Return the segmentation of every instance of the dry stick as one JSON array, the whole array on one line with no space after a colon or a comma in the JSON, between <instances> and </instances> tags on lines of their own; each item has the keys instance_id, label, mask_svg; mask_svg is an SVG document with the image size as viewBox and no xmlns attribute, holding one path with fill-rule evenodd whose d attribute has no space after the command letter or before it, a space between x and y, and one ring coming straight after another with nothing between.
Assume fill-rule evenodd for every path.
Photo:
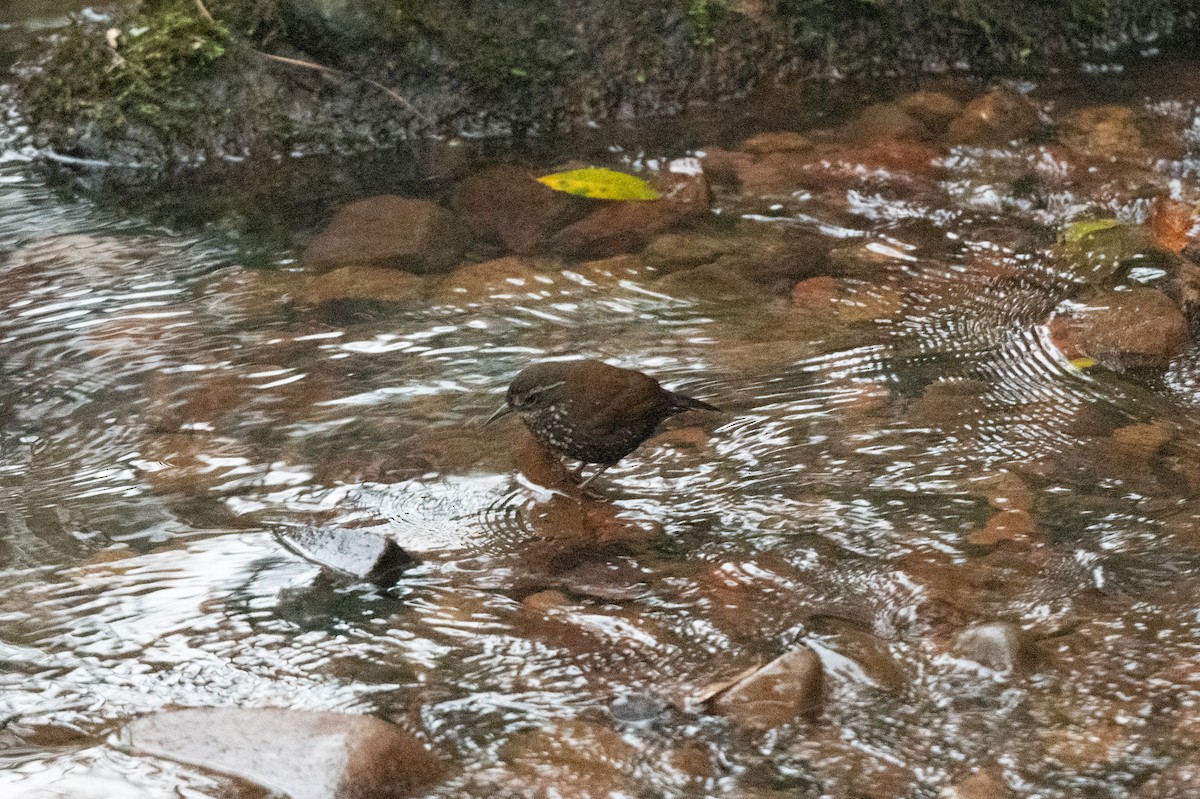
<instances>
[{"instance_id":1,"label":"dry stick","mask_svg":"<svg viewBox=\"0 0 1200 799\"><path fill-rule=\"evenodd\" d=\"M270 54L251 48L251 51L265 58L300 67L312 69L329 74L361 80L383 91L390 97L403 105L416 116L431 126L435 124L432 119L423 113L404 97L390 88L370 78L358 77L338 69L299 59Z\"/></svg>"},{"instance_id":2,"label":"dry stick","mask_svg":"<svg viewBox=\"0 0 1200 799\"><path fill-rule=\"evenodd\" d=\"M269 54L253 48L248 48L253 52L265 58L292 65L315 70L328 74L352 78L356 77L342 70L299 59ZM435 124L433 120L416 108L411 102L394 90L372 79L363 77L359 79L379 89L396 101L400 103L416 116L431 126ZM215 19L207 8L203 0L194 0L201 16L210 23L215 24Z\"/></svg>"},{"instance_id":3,"label":"dry stick","mask_svg":"<svg viewBox=\"0 0 1200 799\"><path fill-rule=\"evenodd\" d=\"M215 20L207 8L203 0L195 0L196 5L201 16L210 23L215 24Z\"/></svg>"}]
</instances>

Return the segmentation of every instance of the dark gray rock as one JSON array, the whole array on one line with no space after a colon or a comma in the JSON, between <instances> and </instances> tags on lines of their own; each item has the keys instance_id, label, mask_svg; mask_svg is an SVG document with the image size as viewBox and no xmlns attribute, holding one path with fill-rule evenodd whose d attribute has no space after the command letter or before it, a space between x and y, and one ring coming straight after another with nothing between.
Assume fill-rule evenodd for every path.
<instances>
[{"instance_id":1,"label":"dark gray rock","mask_svg":"<svg viewBox=\"0 0 1200 799\"><path fill-rule=\"evenodd\" d=\"M281 536L285 545L303 557L336 572L383 586L395 584L403 570L417 562L392 539L373 532L339 527L313 527L285 533Z\"/></svg>"}]
</instances>

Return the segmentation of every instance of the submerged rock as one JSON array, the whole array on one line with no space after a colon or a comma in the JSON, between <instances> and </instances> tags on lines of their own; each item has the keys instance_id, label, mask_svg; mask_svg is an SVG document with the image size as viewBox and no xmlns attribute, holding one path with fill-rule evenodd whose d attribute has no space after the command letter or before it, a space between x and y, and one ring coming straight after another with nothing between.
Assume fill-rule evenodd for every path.
<instances>
[{"instance_id":1,"label":"submerged rock","mask_svg":"<svg viewBox=\"0 0 1200 799\"><path fill-rule=\"evenodd\" d=\"M496 165L470 176L458 186L451 200L451 206L470 230L483 241L500 245L511 252L521 255L531 254L556 231L581 217L592 207L593 203L547 187L536 180L537 172L514 165Z\"/></svg>"},{"instance_id":2,"label":"submerged rock","mask_svg":"<svg viewBox=\"0 0 1200 799\"><path fill-rule=\"evenodd\" d=\"M202 708L157 713L131 722L124 731L124 738L133 751L178 761L220 773L241 777L292 799L328 799L332 797L353 797L357 799L396 799L417 794L441 780L448 770L422 743L402 728L375 718L338 713L277 709Z\"/></svg>"},{"instance_id":3,"label":"submerged rock","mask_svg":"<svg viewBox=\"0 0 1200 799\"><path fill-rule=\"evenodd\" d=\"M551 246L558 252L583 258L598 258L640 249L654 236L689 218L706 216L710 209L709 189L700 160L693 158L681 158L669 162L664 169L648 179L662 196L658 200L612 201L604 202L582 219L561 230L552 237Z\"/></svg>"},{"instance_id":4,"label":"submerged rock","mask_svg":"<svg viewBox=\"0 0 1200 799\"><path fill-rule=\"evenodd\" d=\"M973 661L997 672L1012 673L1026 670L1032 663L1032 653L1023 631L1013 623L993 622L975 625L963 631L956 638L951 651L958 657Z\"/></svg>"},{"instance_id":5,"label":"submerged rock","mask_svg":"<svg viewBox=\"0 0 1200 799\"><path fill-rule=\"evenodd\" d=\"M580 263L572 266L564 271L571 280L591 286L599 285L606 286L614 286L623 281L629 280L641 282L653 276L643 259L639 256L626 254Z\"/></svg>"},{"instance_id":6,"label":"submerged rock","mask_svg":"<svg viewBox=\"0 0 1200 799\"><path fill-rule=\"evenodd\" d=\"M1050 322L1051 339L1067 358L1089 357L1116 368L1165 367L1170 360L1184 352L1188 345L1188 323L1183 313L1167 295L1155 289L1138 286L1121 291L1092 289L1059 310Z\"/></svg>"},{"instance_id":7,"label":"submerged rock","mask_svg":"<svg viewBox=\"0 0 1200 799\"><path fill-rule=\"evenodd\" d=\"M327 269L354 264L394 267L421 274L443 271L461 257L469 242L450 212L430 201L389 195L381 195L352 203L339 209L329 223L311 242L304 255L304 264L311 269Z\"/></svg>"},{"instance_id":8,"label":"submerged rock","mask_svg":"<svg viewBox=\"0 0 1200 799\"><path fill-rule=\"evenodd\" d=\"M706 168L718 183L732 185L747 195L768 196L786 195L816 185L820 162L819 157L808 148L759 152L728 151L717 148L709 149L705 161Z\"/></svg>"},{"instance_id":9,"label":"submerged rock","mask_svg":"<svg viewBox=\"0 0 1200 799\"><path fill-rule=\"evenodd\" d=\"M1034 493L1026 481L1015 472L1003 469L994 471L985 471L967 478L965 487L971 494L984 498L991 507L1001 511L1012 511L1017 510L1030 512L1034 505Z\"/></svg>"},{"instance_id":10,"label":"submerged rock","mask_svg":"<svg viewBox=\"0 0 1200 799\"><path fill-rule=\"evenodd\" d=\"M758 134L747 139L741 144L741 151L758 155L786 152L800 152L812 148L812 142L806 137L798 133L789 131L777 131Z\"/></svg>"},{"instance_id":11,"label":"submerged rock","mask_svg":"<svg viewBox=\"0 0 1200 799\"><path fill-rule=\"evenodd\" d=\"M1064 120L1059 138L1062 143L1089 156L1107 158L1133 154L1143 149L1144 141L1134 111L1127 106L1115 105L1104 105L1084 108L1074 112Z\"/></svg>"},{"instance_id":12,"label":"submerged rock","mask_svg":"<svg viewBox=\"0 0 1200 799\"><path fill-rule=\"evenodd\" d=\"M655 290L672 296L693 298L711 301L728 301L759 296L763 293L759 285L743 276L740 272L718 263L713 263L673 272L654 283Z\"/></svg>"},{"instance_id":13,"label":"submerged rock","mask_svg":"<svg viewBox=\"0 0 1200 799\"><path fill-rule=\"evenodd\" d=\"M809 647L802 646L774 660L720 693L708 703L712 711L731 718L746 728L765 730L815 716L821 710L825 693L825 679L820 657Z\"/></svg>"},{"instance_id":14,"label":"submerged rock","mask_svg":"<svg viewBox=\"0 0 1200 799\"><path fill-rule=\"evenodd\" d=\"M203 285L203 295L206 303L219 317L244 322L259 322L279 316L285 312L294 298L293 292L301 282L301 278L293 274L260 269L249 269L238 266L233 266L211 273Z\"/></svg>"},{"instance_id":15,"label":"submerged rock","mask_svg":"<svg viewBox=\"0 0 1200 799\"><path fill-rule=\"evenodd\" d=\"M324 274L309 276L304 279L297 280L291 294L297 302L315 304L344 301L403 302L418 298L424 290L425 280L418 276L398 269L378 266L353 265L339 268Z\"/></svg>"},{"instance_id":16,"label":"submerged rock","mask_svg":"<svg viewBox=\"0 0 1200 799\"><path fill-rule=\"evenodd\" d=\"M500 754L521 783L520 795L532 799L599 799L603 797L634 796L639 794L638 781L634 779L634 770L638 760L638 750L615 730L590 721L573 719L560 721L548 727L517 732L504 745Z\"/></svg>"},{"instance_id":17,"label":"submerged rock","mask_svg":"<svg viewBox=\"0 0 1200 799\"><path fill-rule=\"evenodd\" d=\"M841 799L907 799L923 795L918 788L918 778L912 767L899 762L895 756L878 752L872 747L864 747L857 741L852 741L838 725L815 725L788 750L789 755L809 765L814 777L819 780L819 790L801 792L794 790L768 794L771 799L792 799L799 796L837 797Z\"/></svg>"},{"instance_id":18,"label":"submerged rock","mask_svg":"<svg viewBox=\"0 0 1200 799\"><path fill-rule=\"evenodd\" d=\"M1167 252L1180 253L1194 240L1198 222L1197 209L1192 205L1165 197L1157 197L1151 206L1148 222L1154 244Z\"/></svg>"},{"instance_id":19,"label":"submerged rock","mask_svg":"<svg viewBox=\"0 0 1200 799\"><path fill-rule=\"evenodd\" d=\"M839 670L835 665L829 668L836 676L847 676L852 680L866 683L880 690L897 693L911 683L903 668L889 650L888 643L868 630L849 621L830 616L814 620L813 624L827 636L824 641L832 651L852 662L855 668Z\"/></svg>"},{"instance_id":20,"label":"submerged rock","mask_svg":"<svg viewBox=\"0 0 1200 799\"><path fill-rule=\"evenodd\" d=\"M738 241L698 232L679 232L660 235L650 242L642 254L646 264L664 273L711 263L728 254L737 250L740 245Z\"/></svg>"},{"instance_id":21,"label":"submerged rock","mask_svg":"<svg viewBox=\"0 0 1200 799\"><path fill-rule=\"evenodd\" d=\"M984 145L996 145L1027 137L1036 131L1039 125L1038 111L1028 99L1013 90L997 87L967 104L959 115L948 124L947 137L953 143Z\"/></svg>"},{"instance_id":22,"label":"submerged rock","mask_svg":"<svg viewBox=\"0 0 1200 799\"><path fill-rule=\"evenodd\" d=\"M995 768L983 768L961 779L941 792L939 799L1010 799L1014 795Z\"/></svg>"},{"instance_id":23,"label":"submerged rock","mask_svg":"<svg viewBox=\"0 0 1200 799\"><path fill-rule=\"evenodd\" d=\"M909 115L935 131L944 130L948 123L962 113L964 106L962 102L946 94L936 91L917 91L898 98L897 104Z\"/></svg>"},{"instance_id":24,"label":"submerged rock","mask_svg":"<svg viewBox=\"0 0 1200 799\"><path fill-rule=\"evenodd\" d=\"M1090 285L1111 286L1129 280L1132 275L1145 275L1141 282L1162 282L1176 276L1180 268L1180 259L1173 254L1156 246L1151 229L1122 224L1112 219L1097 219L1077 222L1067 227L1052 250L1057 266L1074 281ZM1161 275L1156 280L1151 275Z\"/></svg>"},{"instance_id":25,"label":"submerged rock","mask_svg":"<svg viewBox=\"0 0 1200 799\"><path fill-rule=\"evenodd\" d=\"M893 139L905 139L922 138L928 135L929 131L922 122L912 116L899 104L892 102L885 102L870 105L862 109L843 129L844 136L856 141L871 142Z\"/></svg>"},{"instance_id":26,"label":"submerged rock","mask_svg":"<svg viewBox=\"0 0 1200 799\"><path fill-rule=\"evenodd\" d=\"M829 276L819 276L800 281L792 288L791 295L792 306L799 310L815 313L826 313L830 311L833 305L844 289L841 284L836 278Z\"/></svg>"},{"instance_id":27,"label":"submerged rock","mask_svg":"<svg viewBox=\"0 0 1200 799\"><path fill-rule=\"evenodd\" d=\"M981 546L990 546L1006 541L1025 541L1036 535L1037 529L1036 524L1029 512L1019 509L1010 509L992 514L982 528L971 533L968 540L973 544Z\"/></svg>"},{"instance_id":28,"label":"submerged rock","mask_svg":"<svg viewBox=\"0 0 1200 799\"><path fill-rule=\"evenodd\" d=\"M525 295L546 288L551 281L549 277L537 271L525 260L515 257L508 257L460 267L445 277L433 290L432 299L438 304L468 304L497 296Z\"/></svg>"}]
</instances>

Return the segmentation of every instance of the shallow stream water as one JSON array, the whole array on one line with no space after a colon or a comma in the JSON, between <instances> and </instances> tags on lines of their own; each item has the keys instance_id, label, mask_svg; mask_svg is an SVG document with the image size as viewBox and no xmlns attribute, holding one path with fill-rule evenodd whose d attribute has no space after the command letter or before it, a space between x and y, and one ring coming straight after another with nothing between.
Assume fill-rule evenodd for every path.
<instances>
[{"instance_id":1,"label":"shallow stream water","mask_svg":"<svg viewBox=\"0 0 1200 799\"><path fill-rule=\"evenodd\" d=\"M1126 71L1022 86L1051 132L1006 145L925 144L933 157L912 170L866 143L829 151L822 180L789 190L739 190L713 177L713 217L618 261L537 261L538 278L407 302L282 303L246 274L290 273L326 206L306 210L283 186L269 229L230 217L161 217L68 192L28 149L0 153L0 788L5 797L72 778L112 779L157 796L254 796L257 790L236 780L124 751L113 735L128 719L163 708L229 705L335 710L381 716L420 731L455 771L431 796L937 797L957 785L966 797L1192 797L1200 785L1200 381L1192 349L1148 370L1078 359L1056 347L1047 320L1086 283L1051 255L1063 231L1082 218L1145 224L1154 197L1198 201L1200 67L1156 61ZM683 420L605 474L594 499L553 492L514 419L482 429L512 376L532 359L589 356L644 370L727 413ZM696 701L703 689L803 644L822 656L829 692L818 716L762 731L744 729ZM284 542L297 529L364 529L389 536L421 560L389 588L323 570ZM778 284L720 286L667 278L674 249L700 240L785 264ZM1143 136L1128 152L1088 154L1055 132L1074 109L1105 104L1131 109ZM731 147L765 123L737 117L716 142L692 130L673 148L590 146L583 159L627 169L642 160ZM836 273L837 312L816 311L795 282ZM963 632L995 622L1010 635L991 658ZM987 85L946 81L968 99Z\"/></svg>"}]
</instances>

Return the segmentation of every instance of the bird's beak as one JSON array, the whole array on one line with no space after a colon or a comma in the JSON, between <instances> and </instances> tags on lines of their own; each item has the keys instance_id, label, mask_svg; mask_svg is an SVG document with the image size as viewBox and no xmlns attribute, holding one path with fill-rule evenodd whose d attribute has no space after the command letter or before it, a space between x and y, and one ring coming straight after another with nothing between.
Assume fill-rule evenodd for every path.
<instances>
[{"instance_id":1,"label":"bird's beak","mask_svg":"<svg viewBox=\"0 0 1200 799\"><path fill-rule=\"evenodd\" d=\"M506 403L497 409L485 422L483 426L487 426L498 419L512 412L515 409L506 402Z\"/></svg>"}]
</instances>

